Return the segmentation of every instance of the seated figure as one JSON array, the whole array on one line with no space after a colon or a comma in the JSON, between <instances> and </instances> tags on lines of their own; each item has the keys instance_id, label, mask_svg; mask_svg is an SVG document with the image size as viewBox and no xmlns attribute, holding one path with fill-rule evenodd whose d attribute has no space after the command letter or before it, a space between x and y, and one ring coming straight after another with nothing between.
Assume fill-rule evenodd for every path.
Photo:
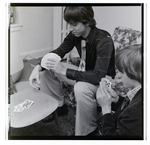
<instances>
[{"instance_id":1,"label":"seated figure","mask_svg":"<svg viewBox=\"0 0 150 145\"><path fill-rule=\"evenodd\" d=\"M113 38L116 54L117 54L119 50L120 50L128 46L136 44L141 44L141 35L142 35L140 31L125 27L119 26L117 27L116 27L112 35L112 40ZM64 97L65 97L65 103L69 106L70 106L75 109L76 105L76 101L74 95L73 87L64 83L62 85ZM119 78L117 74L114 79L113 82L113 88L119 96L125 97L127 93L130 89L131 88L126 88L123 84L120 78ZM80 60L80 58L78 57L74 58L71 58L69 61L69 63L74 65L79 66ZM116 71L116 75L118 72L116 69ZM98 117L99 119L99 116Z\"/></svg>"},{"instance_id":2,"label":"seated figure","mask_svg":"<svg viewBox=\"0 0 150 145\"><path fill-rule=\"evenodd\" d=\"M97 91L97 100L102 109L102 115L99 121L101 135L109 137L111 136L120 137L130 138L134 137L142 139L143 135L143 100L141 84L142 80L142 52L141 54L142 49L141 45L136 44L136 45L129 46L121 50L119 50L116 56L116 67L118 70L118 74L122 81L125 87L128 87L132 89L128 92L126 97L119 97L115 91L111 88L106 86L104 80L103 78Z\"/></svg>"}]
</instances>

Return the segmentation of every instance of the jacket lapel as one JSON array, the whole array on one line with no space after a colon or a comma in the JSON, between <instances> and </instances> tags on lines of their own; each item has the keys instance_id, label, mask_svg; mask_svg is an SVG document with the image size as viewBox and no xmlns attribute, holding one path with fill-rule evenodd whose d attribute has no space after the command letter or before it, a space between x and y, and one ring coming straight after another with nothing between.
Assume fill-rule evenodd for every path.
<instances>
[{"instance_id":1,"label":"jacket lapel","mask_svg":"<svg viewBox=\"0 0 150 145\"><path fill-rule=\"evenodd\" d=\"M121 114L133 104L139 100L140 99L142 99L142 94L141 96L142 92L142 89L140 89L133 98L132 100L127 107L128 108L126 108L123 110L121 110L121 106L123 105L120 105L120 106L114 115L114 118L116 122L118 117L120 114Z\"/></svg>"}]
</instances>

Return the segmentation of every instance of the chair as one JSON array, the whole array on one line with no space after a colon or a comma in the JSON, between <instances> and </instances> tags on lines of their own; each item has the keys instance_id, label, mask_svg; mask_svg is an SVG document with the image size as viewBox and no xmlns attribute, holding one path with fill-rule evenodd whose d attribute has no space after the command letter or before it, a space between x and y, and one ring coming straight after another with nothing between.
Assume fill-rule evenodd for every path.
<instances>
[{"instance_id":1,"label":"chair","mask_svg":"<svg viewBox=\"0 0 150 145\"><path fill-rule=\"evenodd\" d=\"M113 39L116 52L116 53L120 50L130 45L137 44L141 44L141 35L142 35L140 31L134 30L133 29L119 26L117 27L116 27L113 33L112 38ZM73 87L68 85L64 83L62 85L64 97L65 97L65 103L69 106L75 109L76 105L76 103L74 95ZM124 87L122 82L121 82L119 78L118 79L116 74L115 81L115 88L114 88L118 95L122 96L124 97L129 90L129 89ZM77 66L79 66L80 60L80 58L78 57L74 58L71 58L68 62Z\"/></svg>"},{"instance_id":2,"label":"chair","mask_svg":"<svg viewBox=\"0 0 150 145\"><path fill-rule=\"evenodd\" d=\"M132 30L134 29L118 26L120 27L116 27L113 33L112 38L114 42L116 53L120 50L124 48L125 47L129 46L130 45L137 44L141 44L141 32L136 30Z\"/></svg>"}]
</instances>

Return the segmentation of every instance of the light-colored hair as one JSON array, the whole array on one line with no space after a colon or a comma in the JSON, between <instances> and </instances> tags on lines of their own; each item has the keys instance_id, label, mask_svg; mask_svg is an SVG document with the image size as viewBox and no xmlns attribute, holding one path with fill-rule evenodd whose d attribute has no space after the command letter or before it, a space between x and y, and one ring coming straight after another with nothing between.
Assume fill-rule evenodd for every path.
<instances>
[{"instance_id":1,"label":"light-colored hair","mask_svg":"<svg viewBox=\"0 0 150 145\"><path fill-rule=\"evenodd\" d=\"M132 79L136 80L141 83L142 79L142 55L141 50L142 52L142 48L141 44L135 44L137 45L132 45L125 48L119 51L116 55L116 66L119 71L123 73L125 72L130 79Z\"/></svg>"}]
</instances>

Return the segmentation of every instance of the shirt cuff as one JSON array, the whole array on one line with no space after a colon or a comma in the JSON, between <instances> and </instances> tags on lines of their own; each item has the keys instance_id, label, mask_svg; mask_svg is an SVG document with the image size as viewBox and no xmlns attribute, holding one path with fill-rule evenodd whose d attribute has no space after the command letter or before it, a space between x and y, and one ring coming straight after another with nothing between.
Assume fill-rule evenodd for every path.
<instances>
[{"instance_id":1,"label":"shirt cuff","mask_svg":"<svg viewBox=\"0 0 150 145\"><path fill-rule=\"evenodd\" d=\"M104 115L101 117L101 122L104 127L104 124L108 124L107 125L113 122L112 119L113 121L113 117L111 113L108 113Z\"/></svg>"},{"instance_id":2,"label":"shirt cuff","mask_svg":"<svg viewBox=\"0 0 150 145\"><path fill-rule=\"evenodd\" d=\"M41 66L41 62L39 62L38 65L40 65L41 69L41 71L47 70Z\"/></svg>"},{"instance_id":3,"label":"shirt cuff","mask_svg":"<svg viewBox=\"0 0 150 145\"><path fill-rule=\"evenodd\" d=\"M68 69L67 69L66 73L66 77L69 79L76 80L75 73L76 75L76 70Z\"/></svg>"}]
</instances>

